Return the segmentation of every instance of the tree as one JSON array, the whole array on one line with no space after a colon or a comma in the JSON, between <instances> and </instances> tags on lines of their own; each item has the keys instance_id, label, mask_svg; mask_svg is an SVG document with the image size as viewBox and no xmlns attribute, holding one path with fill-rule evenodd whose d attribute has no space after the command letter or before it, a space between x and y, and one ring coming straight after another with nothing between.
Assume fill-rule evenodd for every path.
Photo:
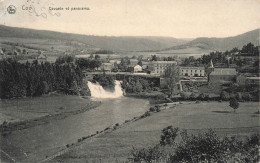
<instances>
[{"instance_id":1,"label":"tree","mask_svg":"<svg viewBox=\"0 0 260 163\"><path fill-rule=\"evenodd\" d=\"M89 58L92 59L94 58L94 55L92 54L90 54Z\"/></svg>"},{"instance_id":2,"label":"tree","mask_svg":"<svg viewBox=\"0 0 260 163\"><path fill-rule=\"evenodd\" d=\"M170 65L172 66L168 66L165 71L165 77L164 75L166 82L166 84L169 90L171 98L173 96L174 92L176 92L178 88L178 84L180 79L179 74L180 74L179 71L179 67L174 65Z\"/></svg>"},{"instance_id":3,"label":"tree","mask_svg":"<svg viewBox=\"0 0 260 163\"><path fill-rule=\"evenodd\" d=\"M97 53L95 56L95 60L99 60L101 58L99 54L98 56Z\"/></svg>"},{"instance_id":4,"label":"tree","mask_svg":"<svg viewBox=\"0 0 260 163\"><path fill-rule=\"evenodd\" d=\"M239 105L238 100L235 98L231 98L229 104L229 106L233 108L235 113L236 109L238 109Z\"/></svg>"},{"instance_id":5,"label":"tree","mask_svg":"<svg viewBox=\"0 0 260 163\"><path fill-rule=\"evenodd\" d=\"M150 72L154 71L154 65L153 64L149 64L147 67L146 71L149 73L152 73Z\"/></svg>"},{"instance_id":6,"label":"tree","mask_svg":"<svg viewBox=\"0 0 260 163\"><path fill-rule=\"evenodd\" d=\"M228 92L224 91L222 91L220 95L220 99L226 101L228 101L230 98L230 96Z\"/></svg>"},{"instance_id":7,"label":"tree","mask_svg":"<svg viewBox=\"0 0 260 163\"><path fill-rule=\"evenodd\" d=\"M152 59L150 60L155 61L159 60L157 59L159 58L155 55L152 55Z\"/></svg>"},{"instance_id":8,"label":"tree","mask_svg":"<svg viewBox=\"0 0 260 163\"><path fill-rule=\"evenodd\" d=\"M174 142L179 130L179 128L173 128L173 126L169 126L165 128L162 131L162 133L160 143L162 146L169 145L173 145Z\"/></svg>"}]
</instances>

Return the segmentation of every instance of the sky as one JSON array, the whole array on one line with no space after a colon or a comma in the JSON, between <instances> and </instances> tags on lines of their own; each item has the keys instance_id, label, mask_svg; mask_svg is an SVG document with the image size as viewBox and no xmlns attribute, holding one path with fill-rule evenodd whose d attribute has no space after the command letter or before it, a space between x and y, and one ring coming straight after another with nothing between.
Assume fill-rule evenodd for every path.
<instances>
[{"instance_id":1,"label":"sky","mask_svg":"<svg viewBox=\"0 0 260 163\"><path fill-rule=\"evenodd\" d=\"M89 35L112 36L165 36L179 38L214 37L225 37L238 35L255 29L260 28L260 0L0 0L0 24L8 26L59 31L59 32L76 33ZM6 9L11 5L16 8L15 14L9 14ZM81 7L89 8L89 10L70 10L75 7ZM63 8L63 10L50 10L50 8Z\"/></svg>"}]
</instances>

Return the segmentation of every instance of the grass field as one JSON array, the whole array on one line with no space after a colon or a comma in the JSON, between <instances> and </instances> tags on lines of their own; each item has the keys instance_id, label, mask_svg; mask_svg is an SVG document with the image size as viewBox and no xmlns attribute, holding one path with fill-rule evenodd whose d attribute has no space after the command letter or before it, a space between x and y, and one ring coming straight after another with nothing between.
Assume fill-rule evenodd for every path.
<instances>
[{"instance_id":1,"label":"grass field","mask_svg":"<svg viewBox=\"0 0 260 163\"><path fill-rule=\"evenodd\" d=\"M107 134L99 136L85 142L76 149L56 159L56 161L69 162L87 162L100 161L105 162L126 161L133 146L134 147L143 147L152 146L159 143L162 128L172 125L181 129L186 129L191 133L203 132L212 127L220 137L225 135L245 136L255 133L259 133L259 114L255 114L258 111L259 103L241 103L235 114L229 106L227 102L206 102L204 103L191 103L193 104L186 103L164 110L158 113L154 113L148 117L131 123L124 127Z\"/></svg>"},{"instance_id":2,"label":"grass field","mask_svg":"<svg viewBox=\"0 0 260 163\"><path fill-rule=\"evenodd\" d=\"M86 105L91 100L81 98L78 96L68 96L62 95L60 96L46 96L38 97L26 98L22 99L0 100L0 124L1 124L5 121L9 122L13 122L27 120L40 117L47 115L59 114L59 113L77 110L78 109Z\"/></svg>"}]
</instances>

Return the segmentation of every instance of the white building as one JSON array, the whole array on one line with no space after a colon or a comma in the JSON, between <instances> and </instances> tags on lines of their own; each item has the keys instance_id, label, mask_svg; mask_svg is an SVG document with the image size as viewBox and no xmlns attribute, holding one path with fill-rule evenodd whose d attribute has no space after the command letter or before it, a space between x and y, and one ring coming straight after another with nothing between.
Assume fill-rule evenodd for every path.
<instances>
[{"instance_id":1,"label":"white building","mask_svg":"<svg viewBox=\"0 0 260 163\"><path fill-rule=\"evenodd\" d=\"M205 75L205 67L181 67L180 70L180 72L182 76L197 77L204 77Z\"/></svg>"},{"instance_id":2,"label":"white building","mask_svg":"<svg viewBox=\"0 0 260 163\"><path fill-rule=\"evenodd\" d=\"M106 71L111 72L112 68L113 68L113 64L111 63L102 63L101 66L101 70L102 70Z\"/></svg>"},{"instance_id":3,"label":"white building","mask_svg":"<svg viewBox=\"0 0 260 163\"><path fill-rule=\"evenodd\" d=\"M140 65L136 65L134 68L134 72L136 73L137 72L142 72L142 67Z\"/></svg>"},{"instance_id":4,"label":"white building","mask_svg":"<svg viewBox=\"0 0 260 163\"><path fill-rule=\"evenodd\" d=\"M177 63L176 61L152 61L149 66L152 66L153 67L153 71L151 73L159 74L163 74L165 72L166 68L170 66L174 66L178 64Z\"/></svg>"}]
</instances>

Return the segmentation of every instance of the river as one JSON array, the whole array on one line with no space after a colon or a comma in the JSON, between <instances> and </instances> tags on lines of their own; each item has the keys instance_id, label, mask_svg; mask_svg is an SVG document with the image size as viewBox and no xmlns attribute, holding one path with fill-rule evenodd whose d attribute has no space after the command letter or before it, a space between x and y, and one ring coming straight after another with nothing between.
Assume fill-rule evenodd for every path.
<instances>
[{"instance_id":1,"label":"river","mask_svg":"<svg viewBox=\"0 0 260 163\"><path fill-rule=\"evenodd\" d=\"M124 96L116 98L105 98L101 99L93 98L93 100L102 100L102 105L94 109L85 112L80 114L72 115L64 119L53 121L49 123L42 125L37 126L22 130L14 131L9 135L1 138L1 150L2 150L15 160L19 162L33 162L41 160L48 156L53 154L62 148L64 148L67 144L76 143L77 139L96 133L96 131L101 131L108 127L115 125L117 123L122 124L125 120L129 120L134 117L139 116L149 109L149 101L144 99L139 99L126 97L122 97ZM2 154L2 160L4 157Z\"/></svg>"}]
</instances>

